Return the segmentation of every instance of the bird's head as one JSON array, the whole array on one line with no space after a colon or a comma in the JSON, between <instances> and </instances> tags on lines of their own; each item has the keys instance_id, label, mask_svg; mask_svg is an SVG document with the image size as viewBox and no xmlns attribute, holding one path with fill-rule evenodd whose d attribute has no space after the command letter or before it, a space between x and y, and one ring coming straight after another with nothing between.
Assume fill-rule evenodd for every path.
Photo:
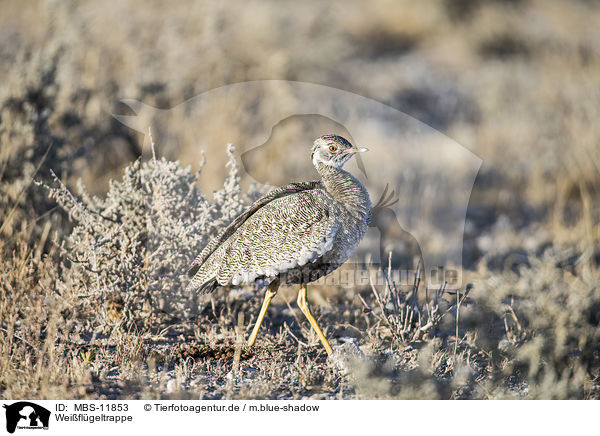
<instances>
[{"instance_id":1,"label":"bird's head","mask_svg":"<svg viewBox=\"0 0 600 436\"><path fill-rule=\"evenodd\" d=\"M324 165L337 168L341 168L355 153L367 151L369 149L356 147L344 138L336 135L325 135L315 139L312 149L312 161L316 168L320 162Z\"/></svg>"}]
</instances>

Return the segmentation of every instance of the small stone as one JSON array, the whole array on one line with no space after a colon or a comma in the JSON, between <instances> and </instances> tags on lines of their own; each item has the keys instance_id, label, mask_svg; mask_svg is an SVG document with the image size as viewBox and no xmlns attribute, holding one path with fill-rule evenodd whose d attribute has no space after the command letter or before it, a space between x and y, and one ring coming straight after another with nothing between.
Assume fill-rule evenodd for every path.
<instances>
[{"instance_id":1,"label":"small stone","mask_svg":"<svg viewBox=\"0 0 600 436\"><path fill-rule=\"evenodd\" d=\"M175 379L172 379L168 381L166 387L168 393L173 393L177 391L177 383Z\"/></svg>"},{"instance_id":2,"label":"small stone","mask_svg":"<svg viewBox=\"0 0 600 436\"><path fill-rule=\"evenodd\" d=\"M331 355L329 355L327 361L329 365L344 373L349 373L358 363L362 363L365 358L364 354L352 339L348 338L348 340L343 344L335 346Z\"/></svg>"}]
</instances>

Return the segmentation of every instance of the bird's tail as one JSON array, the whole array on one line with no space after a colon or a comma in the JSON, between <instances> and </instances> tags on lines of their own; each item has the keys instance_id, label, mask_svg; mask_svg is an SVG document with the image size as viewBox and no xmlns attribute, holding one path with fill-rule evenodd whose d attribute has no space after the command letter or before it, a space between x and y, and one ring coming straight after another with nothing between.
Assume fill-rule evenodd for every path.
<instances>
[{"instance_id":1,"label":"bird's tail","mask_svg":"<svg viewBox=\"0 0 600 436\"><path fill-rule=\"evenodd\" d=\"M192 265L189 269L187 273L188 277L193 278L196 274L198 271L200 267L200 264L198 263L192 263Z\"/></svg>"},{"instance_id":2,"label":"bird's tail","mask_svg":"<svg viewBox=\"0 0 600 436\"><path fill-rule=\"evenodd\" d=\"M200 294L207 294L213 292L218 285L216 278L213 278L208 280L201 284L198 284L193 278L187 286L187 290L196 292Z\"/></svg>"},{"instance_id":3,"label":"bird's tail","mask_svg":"<svg viewBox=\"0 0 600 436\"><path fill-rule=\"evenodd\" d=\"M206 282L205 282L199 290L199 293L202 294L212 293L218 285L218 281L214 278L210 280Z\"/></svg>"}]
</instances>

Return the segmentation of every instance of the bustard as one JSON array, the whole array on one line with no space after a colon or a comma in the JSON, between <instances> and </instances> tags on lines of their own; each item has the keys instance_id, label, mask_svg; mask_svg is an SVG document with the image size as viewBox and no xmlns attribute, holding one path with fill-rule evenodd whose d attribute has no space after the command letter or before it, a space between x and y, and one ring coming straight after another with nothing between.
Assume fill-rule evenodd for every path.
<instances>
[{"instance_id":1,"label":"bustard","mask_svg":"<svg viewBox=\"0 0 600 436\"><path fill-rule=\"evenodd\" d=\"M253 345L271 300L276 294L281 281L300 285L297 302L329 355L333 350L311 313L307 299L307 283L314 281L336 269L348 259L363 237L367 229L371 211L371 203L367 190L360 182L341 167L356 153L368 150L354 146L344 138L334 135L324 135L315 140L312 149L312 161L321 177L321 181L299 182L274 189L258 200L206 246L193 262L188 273L191 278L188 288L203 293L211 292L219 285L251 283L257 280L270 280L258 318L248 341L249 346Z\"/></svg>"}]
</instances>

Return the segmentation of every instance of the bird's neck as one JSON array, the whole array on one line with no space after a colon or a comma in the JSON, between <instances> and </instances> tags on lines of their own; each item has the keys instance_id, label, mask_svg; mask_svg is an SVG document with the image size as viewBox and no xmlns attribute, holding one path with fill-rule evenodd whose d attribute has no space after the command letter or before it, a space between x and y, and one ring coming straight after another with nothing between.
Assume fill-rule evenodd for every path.
<instances>
[{"instance_id":1,"label":"bird's neck","mask_svg":"<svg viewBox=\"0 0 600 436\"><path fill-rule=\"evenodd\" d=\"M339 203L353 214L359 216L366 216L370 213L371 203L367 190L353 175L343 169L325 165L319 163L316 167L322 178L322 182L329 194Z\"/></svg>"}]
</instances>

